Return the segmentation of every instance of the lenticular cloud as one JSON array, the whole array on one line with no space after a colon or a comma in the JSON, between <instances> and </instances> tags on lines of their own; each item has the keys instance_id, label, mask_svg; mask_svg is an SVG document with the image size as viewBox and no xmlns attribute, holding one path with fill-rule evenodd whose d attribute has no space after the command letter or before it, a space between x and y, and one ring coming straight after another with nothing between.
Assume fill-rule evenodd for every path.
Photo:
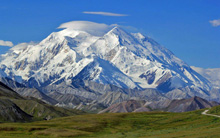
<instances>
[{"instance_id":1,"label":"lenticular cloud","mask_svg":"<svg viewBox=\"0 0 220 138\"><path fill-rule=\"evenodd\" d=\"M0 40L0 46L5 46L12 47L13 45L14 44L10 41L8 41Z\"/></svg>"},{"instance_id":2,"label":"lenticular cloud","mask_svg":"<svg viewBox=\"0 0 220 138\"><path fill-rule=\"evenodd\" d=\"M103 35L113 28L113 27L117 26L116 24L112 25L107 25L102 23L98 23L87 21L73 21L65 23L64 23L59 26L58 28L63 28L77 30L81 31L85 31L93 35L99 36Z\"/></svg>"}]
</instances>

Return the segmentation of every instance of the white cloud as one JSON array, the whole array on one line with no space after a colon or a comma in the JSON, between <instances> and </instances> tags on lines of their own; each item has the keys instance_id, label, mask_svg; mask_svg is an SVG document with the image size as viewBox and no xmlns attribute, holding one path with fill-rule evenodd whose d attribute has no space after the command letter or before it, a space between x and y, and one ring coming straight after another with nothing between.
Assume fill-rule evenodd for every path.
<instances>
[{"instance_id":1,"label":"white cloud","mask_svg":"<svg viewBox=\"0 0 220 138\"><path fill-rule=\"evenodd\" d=\"M215 20L209 21L212 25L213 26L215 27L220 26L220 19Z\"/></svg>"},{"instance_id":2,"label":"white cloud","mask_svg":"<svg viewBox=\"0 0 220 138\"><path fill-rule=\"evenodd\" d=\"M117 24L107 25L108 24L98 23L87 21L72 21L70 22L64 23L59 26L58 28L63 28L76 30L83 31L87 32L93 35L100 36L104 35L106 33L116 26L117 26Z\"/></svg>"},{"instance_id":3,"label":"white cloud","mask_svg":"<svg viewBox=\"0 0 220 138\"><path fill-rule=\"evenodd\" d=\"M0 40L0 46L5 46L12 47L13 45L14 44L10 41L8 41Z\"/></svg>"},{"instance_id":4,"label":"white cloud","mask_svg":"<svg viewBox=\"0 0 220 138\"><path fill-rule=\"evenodd\" d=\"M112 13L108 12L97 12L87 11L82 12L85 14L93 14L105 16L129 16L125 14Z\"/></svg>"}]
</instances>

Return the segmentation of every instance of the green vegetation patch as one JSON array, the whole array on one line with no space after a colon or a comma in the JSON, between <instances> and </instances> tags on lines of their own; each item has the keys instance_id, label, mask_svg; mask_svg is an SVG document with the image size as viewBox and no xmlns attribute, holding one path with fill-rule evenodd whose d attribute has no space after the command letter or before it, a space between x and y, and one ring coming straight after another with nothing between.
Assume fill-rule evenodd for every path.
<instances>
[{"instance_id":1,"label":"green vegetation patch","mask_svg":"<svg viewBox=\"0 0 220 138\"><path fill-rule=\"evenodd\" d=\"M215 106L211 108L207 113L210 114L220 115L220 106Z\"/></svg>"},{"instance_id":2,"label":"green vegetation patch","mask_svg":"<svg viewBox=\"0 0 220 138\"><path fill-rule=\"evenodd\" d=\"M31 115L34 117L34 120L50 119L58 117L68 116L73 115L84 114L85 112L79 110L71 109L67 109L54 106L49 105L39 100L33 98L33 99L15 99L11 99L15 104L19 106L22 110Z\"/></svg>"},{"instance_id":3,"label":"green vegetation patch","mask_svg":"<svg viewBox=\"0 0 220 138\"><path fill-rule=\"evenodd\" d=\"M153 112L133 113L117 113L97 114L93 114L79 115L67 117L58 118L47 121L41 121L29 123L5 123L1 124L0 133L0 137L4 137L9 138L13 137L20 138L18 137L43 138L47 137L49 138L60 137L58 138L73 137L78 137L82 138L93 137L122 138L126 137L130 138L143 137L154 137L158 138L171 137L217 137L220 135L220 118L213 117L201 115L202 110L198 110L198 111L182 113Z\"/></svg>"}]
</instances>

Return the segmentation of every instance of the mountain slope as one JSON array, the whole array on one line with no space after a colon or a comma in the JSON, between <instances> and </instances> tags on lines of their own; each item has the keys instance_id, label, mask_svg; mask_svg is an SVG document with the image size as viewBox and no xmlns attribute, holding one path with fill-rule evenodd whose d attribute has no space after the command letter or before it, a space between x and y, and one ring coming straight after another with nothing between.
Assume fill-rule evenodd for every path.
<instances>
[{"instance_id":1,"label":"mountain slope","mask_svg":"<svg viewBox=\"0 0 220 138\"><path fill-rule=\"evenodd\" d=\"M75 80L80 79L86 80L107 85L111 84L121 88L132 89L137 89L154 88L166 93L174 89L185 87L194 88L200 90L201 95L206 95L205 91L210 90L209 82L203 77L193 70L185 63L168 50L160 45L152 39L139 33L129 33L118 27L117 26L102 36L98 36L91 34L87 31L74 30L69 28L56 32L51 33L49 36L36 45L20 46L19 45L11 48L9 52L1 56L0 69L1 76L5 76L17 81L28 87L32 87L40 89L44 87L50 87L54 85L64 84L72 87ZM97 97L98 94L90 94L86 92L86 97ZM45 94L48 89L44 89ZM57 91L61 93L63 91Z\"/></svg>"},{"instance_id":2,"label":"mountain slope","mask_svg":"<svg viewBox=\"0 0 220 138\"><path fill-rule=\"evenodd\" d=\"M23 97L4 84L0 82L0 109L1 107L0 116L0 121L8 122L9 121L15 122L20 121L24 122L25 121L37 120L48 119L53 119L51 118L66 116L79 114L83 114L84 112L82 111L57 107L50 105L46 104L46 103L34 98Z\"/></svg>"},{"instance_id":3,"label":"mountain slope","mask_svg":"<svg viewBox=\"0 0 220 138\"><path fill-rule=\"evenodd\" d=\"M213 107L208 111L209 114L220 115L220 105Z\"/></svg>"},{"instance_id":4,"label":"mountain slope","mask_svg":"<svg viewBox=\"0 0 220 138\"><path fill-rule=\"evenodd\" d=\"M25 97L33 97L42 101L48 104L53 105L57 104L58 102L52 98L43 93L38 90L34 88L17 88L16 91L21 95Z\"/></svg>"},{"instance_id":5,"label":"mountain slope","mask_svg":"<svg viewBox=\"0 0 220 138\"><path fill-rule=\"evenodd\" d=\"M47 104L37 99L33 98L29 98L24 100L15 99L11 99L11 101L12 101L22 109L22 110L31 115L35 118L32 119L41 120L45 119L48 120L58 117L70 116L73 115L81 114L85 113L82 111L71 109L67 109L50 105Z\"/></svg>"},{"instance_id":6,"label":"mountain slope","mask_svg":"<svg viewBox=\"0 0 220 138\"><path fill-rule=\"evenodd\" d=\"M0 99L0 122L9 122L7 121L14 122L21 122L30 121L32 118L33 117L22 110L15 104L10 100L8 99Z\"/></svg>"},{"instance_id":7,"label":"mountain slope","mask_svg":"<svg viewBox=\"0 0 220 138\"><path fill-rule=\"evenodd\" d=\"M172 112L183 112L196 110L206 108L210 108L214 106L216 106L216 104L214 103L209 102L206 100L199 97L195 97L197 96L187 99L175 100L171 101L171 102L167 108L167 111Z\"/></svg>"},{"instance_id":8,"label":"mountain slope","mask_svg":"<svg viewBox=\"0 0 220 138\"><path fill-rule=\"evenodd\" d=\"M12 98L17 99L23 99L23 97L21 96L6 85L4 83L0 82L0 97Z\"/></svg>"},{"instance_id":9,"label":"mountain slope","mask_svg":"<svg viewBox=\"0 0 220 138\"><path fill-rule=\"evenodd\" d=\"M219 105L219 103L212 101L208 101L204 99L197 96L193 97L184 99L180 99L168 100L169 99L158 101L150 102L145 104L146 107L148 107L153 110L158 110L172 112L183 112L192 111L205 108L211 108L211 107Z\"/></svg>"},{"instance_id":10,"label":"mountain slope","mask_svg":"<svg viewBox=\"0 0 220 138\"><path fill-rule=\"evenodd\" d=\"M219 105L219 103L215 102L210 102L206 100L196 96L191 98L185 99L176 99L172 100L166 99L158 101L153 101L135 100L129 100L114 104L113 104L107 108L99 112L100 113L106 113L110 112L113 113L132 112L141 112L158 111L177 112L183 112L192 111L205 108L211 108L211 107Z\"/></svg>"},{"instance_id":11,"label":"mountain slope","mask_svg":"<svg viewBox=\"0 0 220 138\"><path fill-rule=\"evenodd\" d=\"M220 88L220 68L216 68L210 69L212 68L208 69L205 69L197 67L191 66L191 68L203 76L211 82L214 87L219 88Z\"/></svg>"},{"instance_id":12,"label":"mountain slope","mask_svg":"<svg viewBox=\"0 0 220 138\"><path fill-rule=\"evenodd\" d=\"M117 68L109 62L105 60L99 58L95 58L93 62L89 63L83 70L76 75L73 79L79 79L91 81L95 81L97 83L106 84L110 84L123 88L134 88L138 86L137 84L136 84L127 76Z\"/></svg>"},{"instance_id":13,"label":"mountain slope","mask_svg":"<svg viewBox=\"0 0 220 138\"><path fill-rule=\"evenodd\" d=\"M0 80L3 82L0 82L3 86L4 85L9 89L13 91L15 91L18 93L13 92L14 94L18 94L14 96L16 97L17 99L20 95L26 97L27 97L27 96L36 98L45 102L49 104L53 105L57 103L57 101L48 96L40 91L34 88L28 88L21 84L11 79L6 77L7 78L0 78ZM7 92L9 93L12 91ZM7 91L6 88L5 91Z\"/></svg>"},{"instance_id":14,"label":"mountain slope","mask_svg":"<svg viewBox=\"0 0 220 138\"><path fill-rule=\"evenodd\" d=\"M145 101L129 100L127 101L122 101L124 102L114 104L103 110L98 113L123 113L134 112L141 111L141 112L145 111L149 111L151 110L145 107L144 106L145 102ZM145 109L143 109L144 107Z\"/></svg>"},{"instance_id":15,"label":"mountain slope","mask_svg":"<svg viewBox=\"0 0 220 138\"><path fill-rule=\"evenodd\" d=\"M73 108L75 107L82 103L90 103L92 100L87 99L83 97L68 93L64 94L56 92L51 92L53 93L49 93L48 96L49 96L57 101L59 101L58 105L60 106L63 105L69 105L67 106Z\"/></svg>"},{"instance_id":16,"label":"mountain slope","mask_svg":"<svg viewBox=\"0 0 220 138\"><path fill-rule=\"evenodd\" d=\"M32 116L26 113L22 110L16 104L11 101L11 99L15 99L24 100L24 98L19 95L6 85L1 82L0 83L0 116L0 122L5 122L9 121L14 122L19 122L30 121L32 118Z\"/></svg>"}]
</instances>

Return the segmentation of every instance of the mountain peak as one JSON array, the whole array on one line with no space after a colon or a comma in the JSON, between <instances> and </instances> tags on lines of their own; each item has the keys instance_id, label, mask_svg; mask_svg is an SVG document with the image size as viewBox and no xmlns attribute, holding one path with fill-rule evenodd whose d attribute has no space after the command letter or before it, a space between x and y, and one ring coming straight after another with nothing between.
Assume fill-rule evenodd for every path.
<instances>
[{"instance_id":1,"label":"mountain peak","mask_svg":"<svg viewBox=\"0 0 220 138\"><path fill-rule=\"evenodd\" d=\"M87 21L72 21L70 22L64 23L59 26L58 28L63 29L67 29L80 31L84 31L94 36L102 36L107 33L111 28L112 30L113 25L107 25L102 23L98 23Z\"/></svg>"},{"instance_id":2,"label":"mountain peak","mask_svg":"<svg viewBox=\"0 0 220 138\"><path fill-rule=\"evenodd\" d=\"M0 66L1 74L6 74L6 76L15 76L21 79L25 85L36 87L40 87L49 85L59 80L60 81L69 82L81 72L83 78L87 79L89 78L93 81L100 82L104 84L113 84L120 87L127 88L156 88L161 90L160 88L171 90L172 89L188 86L195 86L205 90L206 84L203 78L194 73L187 64L183 64L183 61L179 59L168 50L149 38L139 33L133 34L129 33L117 26L108 26L101 24L95 24L88 22L74 22L61 26L65 29L58 32L54 32L38 44L34 46L29 45L25 50L23 47L19 49L19 54L12 54L8 53L0 63L0 65L4 65L7 66L7 71ZM92 64L96 57L103 59L96 61L98 64ZM105 33L100 36L96 36L97 32Z\"/></svg>"},{"instance_id":3,"label":"mountain peak","mask_svg":"<svg viewBox=\"0 0 220 138\"><path fill-rule=\"evenodd\" d=\"M117 35L128 34L126 31L117 26L116 26L110 30L107 34L108 34L112 33Z\"/></svg>"}]
</instances>

